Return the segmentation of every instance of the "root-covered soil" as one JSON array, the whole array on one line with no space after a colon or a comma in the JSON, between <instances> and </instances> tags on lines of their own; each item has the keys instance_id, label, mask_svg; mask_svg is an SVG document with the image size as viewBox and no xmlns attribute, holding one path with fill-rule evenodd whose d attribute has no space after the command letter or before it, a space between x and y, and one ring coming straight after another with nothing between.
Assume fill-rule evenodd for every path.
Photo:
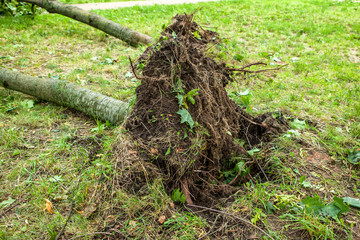
<instances>
[{"instance_id":1,"label":"root-covered soil","mask_svg":"<svg viewBox=\"0 0 360 240\"><path fill-rule=\"evenodd\" d=\"M180 186L185 194L188 204L192 199L198 202L227 195L232 191L230 186L224 188L219 180L219 172L233 156L241 154L247 155L246 148L258 143L268 136L278 132L281 128L273 118L268 115L254 117L248 114L228 97L225 87L232 79L234 68L226 67L225 62L215 61L207 52L208 48L220 41L217 32L202 29L193 19L193 15L184 14L175 16L156 44L148 48L140 58L136 68L142 70L141 75L135 73L142 83L136 90L137 99L126 125L141 150L143 157L157 166L164 175L167 182L168 192Z\"/></svg>"}]
</instances>

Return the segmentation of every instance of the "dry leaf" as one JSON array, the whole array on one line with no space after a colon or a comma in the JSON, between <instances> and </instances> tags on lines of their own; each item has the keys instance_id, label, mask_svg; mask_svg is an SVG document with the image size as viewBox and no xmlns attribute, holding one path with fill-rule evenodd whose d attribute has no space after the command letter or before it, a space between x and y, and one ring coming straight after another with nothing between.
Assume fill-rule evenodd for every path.
<instances>
[{"instance_id":1,"label":"dry leaf","mask_svg":"<svg viewBox=\"0 0 360 240\"><path fill-rule=\"evenodd\" d=\"M83 211L79 211L75 209L74 209L77 213L82 214L83 214Z\"/></svg>"},{"instance_id":2,"label":"dry leaf","mask_svg":"<svg viewBox=\"0 0 360 240\"><path fill-rule=\"evenodd\" d=\"M243 211L241 212L249 212L249 207L247 206L245 206L239 210Z\"/></svg>"},{"instance_id":3,"label":"dry leaf","mask_svg":"<svg viewBox=\"0 0 360 240\"><path fill-rule=\"evenodd\" d=\"M161 225L165 222L166 218L167 217L163 215L159 217L158 221Z\"/></svg>"},{"instance_id":4,"label":"dry leaf","mask_svg":"<svg viewBox=\"0 0 360 240\"><path fill-rule=\"evenodd\" d=\"M45 211L46 210L51 214L55 213L53 211L53 206L51 202L47 199L43 199L46 201Z\"/></svg>"},{"instance_id":5,"label":"dry leaf","mask_svg":"<svg viewBox=\"0 0 360 240\"><path fill-rule=\"evenodd\" d=\"M86 218L87 218L97 210L96 204L91 204L89 205L88 205L84 208L83 213L82 215Z\"/></svg>"},{"instance_id":6,"label":"dry leaf","mask_svg":"<svg viewBox=\"0 0 360 240\"><path fill-rule=\"evenodd\" d=\"M154 148L150 148L152 149L150 150L152 154L158 154L158 150Z\"/></svg>"},{"instance_id":7,"label":"dry leaf","mask_svg":"<svg viewBox=\"0 0 360 240\"><path fill-rule=\"evenodd\" d=\"M132 155L136 155L138 153L136 151L128 150L128 153Z\"/></svg>"}]
</instances>

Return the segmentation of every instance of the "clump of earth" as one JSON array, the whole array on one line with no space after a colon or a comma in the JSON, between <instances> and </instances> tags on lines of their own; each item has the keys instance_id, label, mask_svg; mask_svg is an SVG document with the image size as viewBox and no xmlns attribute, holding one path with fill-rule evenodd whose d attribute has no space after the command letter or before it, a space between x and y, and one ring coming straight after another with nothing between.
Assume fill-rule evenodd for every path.
<instances>
[{"instance_id":1,"label":"clump of earth","mask_svg":"<svg viewBox=\"0 0 360 240\"><path fill-rule=\"evenodd\" d=\"M228 188L224 188L219 175L222 168L232 164L230 160L235 156L247 155L247 148L255 145L272 135L277 134L282 128L271 115L252 116L230 99L225 89L226 85L233 81L234 71L241 70L227 67L225 62L215 59L208 53L208 49L220 41L218 33L204 29L193 21L193 15L184 14L175 16L170 24L162 33L157 43L147 49L141 56L133 70L137 78L141 80L141 84L136 88L136 101L132 111L127 121L126 126L140 150L141 158L157 167L163 175L163 179L167 182L166 187L169 192L177 188L182 189L188 203L204 201L212 197L226 194Z\"/></svg>"}]
</instances>

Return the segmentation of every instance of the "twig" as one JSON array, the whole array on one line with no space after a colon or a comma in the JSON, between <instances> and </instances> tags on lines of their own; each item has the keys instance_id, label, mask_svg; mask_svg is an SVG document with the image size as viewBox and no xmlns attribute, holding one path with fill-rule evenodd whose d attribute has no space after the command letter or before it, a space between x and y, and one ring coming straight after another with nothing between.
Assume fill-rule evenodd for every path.
<instances>
[{"instance_id":1,"label":"twig","mask_svg":"<svg viewBox=\"0 0 360 240\"><path fill-rule=\"evenodd\" d=\"M8 208L4 209L0 214L0 218L1 217L11 210L15 207L17 206L29 196L31 194L27 194L27 195L19 200L17 200L11 204Z\"/></svg>"},{"instance_id":2,"label":"twig","mask_svg":"<svg viewBox=\"0 0 360 240\"><path fill-rule=\"evenodd\" d=\"M99 234L106 235L112 235L112 233L102 232L92 232L94 233L89 233L82 235L78 235L80 236L73 237L67 240L72 240L81 238L86 236Z\"/></svg>"},{"instance_id":3,"label":"twig","mask_svg":"<svg viewBox=\"0 0 360 240\"><path fill-rule=\"evenodd\" d=\"M143 78L138 76L135 69L131 59L129 55L129 59L133 74L134 74L137 79L142 80Z\"/></svg>"},{"instance_id":4,"label":"twig","mask_svg":"<svg viewBox=\"0 0 360 240\"><path fill-rule=\"evenodd\" d=\"M269 179L266 174L265 172L257 160L254 158L261 171L265 177L268 182L269 180Z\"/></svg>"},{"instance_id":5,"label":"twig","mask_svg":"<svg viewBox=\"0 0 360 240\"><path fill-rule=\"evenodd\" d=\"M243 218L237 216L233 214L229 213L219 210L210 208L197 205L191 204L186 204L187 206L192 207L203 209L213 212L219 213L220 214L227 215L243 222L244 223L249 225L257 229L267 236L271 239L274 240L271 236L259 227L255 225L249 221Z\"/></svg>"},{"instance_id":6,"label":"twig","mask_svg":"<svg viewBox=\"0 0 360 240\"><path fill-rule=\"evenodd\" d=\"M238 172L234 179L228 184L231 185L238 177L241 173L243 169L246 165L254 162L254 160L247 162L241 167L241 168Z\"/></svg>"},{"instance_id":7,"label":"twig","mask_svg":"<svg viewBox=\"0 0 360 240\"><path fill-rule=\"evenodd\" d=\"M55 240L59 240L62 235L63 234L66 227L71 216L71 214L73 210L74 205L74 201L73 199L70 207L70 210L68 212L66 221L61 230L57 235L55 239Z\"/></svg>"},{"instance_id":8,"label":"twig","mask_svg":"<svg viewBox=\"0 0 360 240\"><path fill-rule=\"evenodd\" d=\"M262 122L261 124L251 120L252 119L250 119L246 117L240 113L239 113L241 117L253 124L256 125L263 127L267 129L268 129L268 127L265 122Z\"/></svg>"},{"instance_id":9,"label":"twig","mask_svg":"<svg viewBox=\"0 0 360 240\"><path fill-rule=\"evenodd\" d=\"M269 179L266 174L265 172L257 160L251 155L249 153L245 148L241 146L243 150L252 160L251 162L254 162L255 161L263 174L265 177L268 182L269 180Z\"/></svg>"},{"instance_id":10,"label":"twig","mask_svg":"<svg viewBox=\"0 0 360 240\"><path fill-rule=\"evenodd\" d=\"M225 68L226 70L233 71L240 71L245 69L246 68L257 65L267 65L266 63L260 62L254 62L256 63L251 63L241 67L242 68Z\"/></svg>"},{"instance_id":11,"label":"twig","mask_svg":"<svg viewBox=\"0 0 360 240\"><path fill-rule=\"evenodd\" d=\"M275 71L280 69L288 65L289 64L286 64L279 67L270 69L264 69L252 71L253 70L248 70L244 69L244 68L251 66L253 65L249 65L241 68L224 68L227 70L231 71L235 71L247 73L257 73L269 71ZM257 63L254 65L259 65L262 63Z\"/></svg>"},{"instance_id":12,"label":"twig","mask_svg":"<svg viewBox=\"0 0 360 240\"><path fill-rule=\"evenodd\" d=\"M213 222L212 226L208 232L204 235L198 238L197 240L200 240L206 237L207 236L211 235L218 231L222 229L221 227L215 231L213 232L211 232L213 229L216 223L218 218L220 215L217 215L214 222Z\"/></svg>"}]
</instances>

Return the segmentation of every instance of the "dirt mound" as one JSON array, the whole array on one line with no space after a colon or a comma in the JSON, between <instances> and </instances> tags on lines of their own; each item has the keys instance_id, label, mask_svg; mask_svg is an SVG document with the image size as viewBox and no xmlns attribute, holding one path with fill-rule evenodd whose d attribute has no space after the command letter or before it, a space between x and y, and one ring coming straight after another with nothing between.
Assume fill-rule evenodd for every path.
<instances>
[{"instance_id":1,"label":"dirt mound","mask_svg":"<svg viewBox=\"0 0 360 240\"><path fill-rule=\"evenodd\" d=\"M191 201L189 191L197 199L196 192L203 191L202 184L208 181L212 182L217 179L220 170L229 159L236 155L247 153L244 147L239 143L239 139L245 141L245 146L259 143L266 136L277 131L272 127L274 120L266 115L255 117L248 114L228 97L225 87L232 79L233 69L227 68L225 63L216 61L206 52L210 44L215 44L219 41L217 33L203 29L192 20L193 16L185 14L175 16L156 44L148 48L140 58L137 67L142 70L141 76L136 75L141 80L141 84L136 90L137 99L132 112L125 126L130 132L143 152L143 156L159 167L165 175L170 190L180 185L187 198L187 201Z\"/></svg>"}]
</instances>

